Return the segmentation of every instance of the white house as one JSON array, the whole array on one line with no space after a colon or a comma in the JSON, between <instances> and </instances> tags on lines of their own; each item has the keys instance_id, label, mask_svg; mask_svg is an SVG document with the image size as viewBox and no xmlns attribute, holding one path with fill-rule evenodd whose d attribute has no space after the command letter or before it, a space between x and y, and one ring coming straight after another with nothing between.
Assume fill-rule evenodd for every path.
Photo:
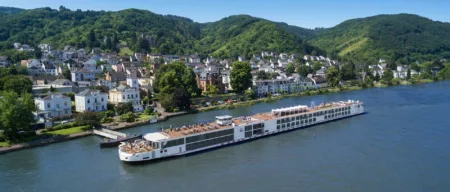
<instances>
[{"instance_id":1,"label":"white house","mask_svg":"<svg viewBox=\"0 0 450 192\"><path fill-rule=\"evenodd\" d=\"M91 111L97 112L107 110L108 96L108 94L106 93L101 92L98 90L95 90L87 89L75 95L75 101L76 111L80 112Z\"/></svg>"},{"instance_id":2,"label":"white house","mask_svg":"<svg viewBox=\"0 0 450 192\"><path fill-rule=\"evenodd\" d=\"M140 103L140 94L139 89L132 88L129 86L121 85L109 91L109 102L113 104L125 103L129 102L132 103L135 112L142 111L143 109L142 105Z\"/></svg>"},{"instance_id":3,"label":"white house","mask_svg":"<svg viewBox=\"0 0 450 192\"><path fill-rule=\"evenodd\" d=\"M97 74L93 71L88 70L84 69L75 69L77 70L73 70L71 73L72 82L83 81L88 81L95 80L95 74Z\"/></svg>"},{"instance_id":4,"label":"white house","mask_svg":"<svg viewBox=\"0 0 450 192\"><path fill-rule=\"evenodd\" d=\"M269 93L273 94L278 93L289 93L300 92L306 89L307 88L312 86L312 81L306 78L303 78L298 75L295 76L287 78L281 78L266 80L254 80L253 83L253 88L258 96L265 96Z\"/></svg>"},{"instance_id":5,"label":"white house","mask_svg":"<svg viewBox=\"0 0 450 192\"><path fill-rule=\"evenodd\" d=\"M35 98L35 104L36 104L39 111L39 113L44 113L46 118L58 117L69 116L72 114L71 111L71 103L70 98L61 94L53 93L43 98Z\"/></svg>"}]
</instances>

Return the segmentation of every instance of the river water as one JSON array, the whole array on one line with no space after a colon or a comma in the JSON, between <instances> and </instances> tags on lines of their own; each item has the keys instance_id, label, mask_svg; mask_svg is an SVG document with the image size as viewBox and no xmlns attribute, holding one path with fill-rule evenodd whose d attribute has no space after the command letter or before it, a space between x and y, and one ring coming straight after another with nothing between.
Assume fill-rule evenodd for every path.
<instances>
[{"instance_id":1,"label":"river water","mask_svg":"<svg viewBox=\"0 0 450 192\"><path fill-rule=\"evenodd\" d=\"M116 149L99 149L100 138L93 136L48 146L15 152L0 156L0 191L158 191L225 191L375 191L450 191L450 90L450 81L427 84L382 88L315 96L289 98L270 103L263 103L252 106L228 110L213 111L174 118L165 122L126 130L126 132L149 132L157 130L162 126L182 124L213 120L214 116L228 114L235 116L249 115L259 112L266 112L273 108L303 104L309 105L312 100L317 104L321 102L352 99L364 101L367 114L237 145L194 155L157 162L138 165L129 165L119 161Z\"/></svg>"}]
</instances>

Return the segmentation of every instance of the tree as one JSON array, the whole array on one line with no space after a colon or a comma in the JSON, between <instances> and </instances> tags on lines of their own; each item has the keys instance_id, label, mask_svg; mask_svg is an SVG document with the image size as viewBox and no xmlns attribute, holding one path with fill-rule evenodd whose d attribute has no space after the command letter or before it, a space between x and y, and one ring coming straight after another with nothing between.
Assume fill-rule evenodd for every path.
<instances>
[{"instance_id":1,"label":"tree","mask_svg":"<svg viewBox=\"0 0 450 192\"><path fill-rule=\"evenodd\" d=\"M33 84L30 79L25 76L16 75L14 76L8 76L3 78L3 85L1 87L6 91L13 91L20 95L21 94L25 92L27 93L31 93L32 89L32 84Z\"/></svg>"},{"instance_id":2,"label":"tree","mask_svg":"<svg viewBox=\"0 0 450 192\"><path fill-rule=\"evenodd\" d=\"M201 94L201 90L198 88L196 79L195 74L192 69L188 67L181 62L177 61L169 65L164 65L157 71L156 76L156 91L160 93L167 94L172 94L177 88L181 88L186 90L191 96L197 96Z\"/></svg>"},{"instance_id":3,"label":"tree","mask_svg":"<svg viewBox=\"0 0 450 192\"><path fill-rule=\"evenodd\" d=\"M392 81L394 77L393 74L392 70L390 68L386 68L383 73L382 82L387 85L392 85Z\"/></svg>"},{"instance_id":4,"label":"tree","mask_svg":"<svg viewBox=\"0 0 450 192\"><path fill-rule=\"evenodd\" d=\"M286 67L286 73L291 74L295 72L295 68L294 63L289 63Z\"/></svg>"},{"instance_id":5,"label":"tree","mask_svg":"<svg viewBox=\"0 0 450 192\"><path fill-rule=\"evenodd\" d=\"M144 111L144 114L149 115L153 114L154 110L153 108L149 107L150 108L146 108Z\"/></svg>"},{"instance_id":6,"label":"tree","mask_svg":"<svg viewBox=\"0 0 450 192\"><path fill-rule=\"evenodd\" d=\"M129 112L125 114L124 113L121 117L120 115L120 120L126 122L135 122L136 120L136 115L134 113L130 112Z\"/></svg>"},{"instance_id":7,"label":"tree","mask_svg":"<svg viewBox=\"0 0 450 192\"><path fill-rule=\"evenodd\" d=\"M252 89L248 89L245 91L245 95L247 99L247 100L251 100L255 98L256 94L255 96L255 91Z\"/></svg>"},{"instance_id":8,"label":"tree","mask_svg":"<svg viewBox=\"0 0 450 192\"><path fill-rule=\"evenodd\" d=\"M95 33L93 29L92 28L89 32L88 37L88 38L89 43L88 44L90 48L92 48L96 45L94 45L96 41L96 37Z\"/></svg>"},{"instance_id":9,"label":"tree","mask_svg":"<svg viewBox=\"0 0 450 192\"><path fill-rule=\"evenodd\" d=\"M79 126L83 126L87 125L95 127L99 127L101 125L100 122L102 118L102 117L99 113L87 111L87 112L77 114L75 118L75 124Z\"/></svg>"},{"instance_id":10,"label":"tree","mask_svg":"<svg viewBox=\"0 0 450 192\"><path fill-rule=\"evenodd\" d=\"M341 80L340 75L339 69L335 66L330 66L332 67L329 67L325 75L327 81L329 86L334 87L338 86L340 81Z\"/></svg>"},{"instance_id":11,"label":"tree","mask_svg":"<svg viewBox=\"0 0 450 192\"><path fill-rule=\"evenodd\" d=\"M362 84L363 87L365 88L369 88L374 86L374 84L373 79L369 76L367 76L364 80Z\"/></svg>"},{"instance_id":12,"label":"tree","mask_svg":"<svg viewBox=\"0 0 450 192\"><path fill-rule=\"evenodd\" d=\"M311 67L304 65L303 65L299 67L298 71L299 75L301 75L303 77L307 77L308 75L309 74L313 72L313 69L312 71Z\"/></svg>"},{"instance_id":13,"label":"tree","mask_svg":"<svg viewBox=\"0 0 450 192\"><path fill-rule=\"evenodd\" d=\"M71 74L70 70L66 69L64 69L63 72L64 79L65 78L71 81L72 79L71 78Z\"/></svg>"},{"instance_id":14,"label":"tree","mask_svg":"<svg viewBox=\"0 0 450 192\"><path fill-rule=\"evenodd\" d=\"M257 78L259 80L264 80L269 78L267 73L265 71L261 70L262 71L258 71Z\"/></svg>"},{"instance_id":15,"label":"tree","mask_svg":"<svg viewBox=\"0 0 450 192\"><path fill-rule=\"evenodd\" d=\"M175 106L180 110L188 110L190 109L191 101L190 99L191 97L190 93L185 90L186 89L180 88L176 88L173 93L172 96L172 100Z\"/></svg>"},{"instance_id":16,"label":"tree","mask_svg":"<svg viewBox=\"0 0 450 192\"><path fill-rule=\"evenodd\" d=\"M42 52L40 48L38 47L36 47L34 51L34 56L36 59L40 59L42 56Z\"/></svg>"},{"instance_id":17,"label":"tree","mask_svg":"<svg viewBox=\"0 0 450 192\"><path fill-rule=\"evenodd\" d=\"M105 47L110 50L114 50L114 48L112 42L112 38L108 37L106 37L106 41L105 45L106 43Z\"/></svg>"},{"instance_id":18,"label":"tree","mask_svg":"<svg viewBox=\"0 0 450 192\"><path fill-rule=\"evenodd\" d=\"M207 94L217 94L219 91L219 89L215 86L211 84L209 84L206 86L207 92Z\"/></svg>"},{"instance_id":19,"label":"tree","mask_svg":"<svg viewBox=\"0 0 450 192\"><path fill-rule=\"evenodd\" d=\"M241 62L237 61L239 62L234 62L232 65L232 69L230 73L230 83L233 89L241 93L252 85L252 81L251 68L250 64L245 62Z\"/></svg>"},{"instance_id":20,"label":"tree","mask_svg":"<svg viewBox=\"0 0 450 192\"><path fill-rule=\"evenodd\" d=\"M126 102L128 103L120 103L115 106L115 110L116 114L120 115L130 112L134 112L134 110L133 106L131 102Z\"/></svg>"},{"instance_id":21,"label":"tree","mask_svg":"<svg viewBox=\"0 0 450 192\"><path fill-rule=\"evenodd\" d=\"M33 113L36 109L32 95L28 93L24 93L20 98L19 94L13 91L5 91L0 99L0 130L2 130L5 137L9 140L13 142L18 142L20 139L19 131L30 131L30 124L35 122Z\"/></svg>"},{"instance_id":22,"label":"tree","mask_svg":"<svg viewBox=\"0 0 450 192\"><path fill-rule=\"evenodd\" d=\"M346 81L349 80L355 79L356 77L355 69L355 65L351 62L350 63L344 64L341 69L341 71L340 69L342 79Z\"/></svg>"},{"instance_id":23,"label":"tree","mask_svg":"<svg viewBox=\"0 0 450 192\"><path fill-rule=\"evenodd\" d=\"M316 61L314 61L313 64L313 70L316 71L317 71L322 68L322 64L320 62Z\"/></svg>"},{"instance_id":24,"label":"tree","mask_svg":"<svg viewBox=\"0 0 450 192\"><path fill-rule=\"evenodd\" d=\"M409 80L411 77L411 71L408 67L406 79Z\"/></svg>"},{"instance_id":25,"label":"tree","mask_svg":"<svg viewBox=\"0 0 450 192\"><path fill-rule=\"evenodd\" d=\"M380 79L380 77L379 73L376 73L374 79L377 83Z\"/></svg>"}]
</instances>

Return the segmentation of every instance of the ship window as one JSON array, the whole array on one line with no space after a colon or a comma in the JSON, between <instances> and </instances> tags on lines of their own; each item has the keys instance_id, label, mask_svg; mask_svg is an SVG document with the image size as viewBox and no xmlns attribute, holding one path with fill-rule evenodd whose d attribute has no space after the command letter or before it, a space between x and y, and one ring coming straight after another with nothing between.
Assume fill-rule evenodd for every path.
<instances>
[{"instance_id":1,"label":"ship window","mask_svg":"<svg viewBox=\"0 0 450 192\"><path fill-rule=\"evenodd\" d=\"M312 119L309 119L309 123L313 122L312 121Z\"/></svg>"},{"instance_id":2,"label":"ship window","mask_svg":"<svg viewBox=\"0 0 450 192\"><path fill-rule=\"evenodd\" d=\"M301 124L303 124L303 122L305 121L301 120Z\"/></svg>"},{"instance_id":3,"label":"ship window","mask_svg":"<svg viewBox=\"0 0 450 192\"><path fill-rule=\"evenodd\" d=\"M277 120L277 124L280 124L281 121L279 120Z\"/></svg>"},{"instance_id":4,"label":"ship window","mask_svg":"<svg viewBox=\"0 0 450 192\"><path fill-rule=\"evenodd\" d=\"M299 125L301 123L298 121L296 121L296 125Z\"/></svg>"},{"instance_id":5,"label":"ship window","mask_svg":"<svg viewBox=\"0 0 450 192\"><path fill-rule=\"evenodd\" d=\"M313 118L313 121L316 122L316 118Z\"/></svg>"},{"instance_id":6,"label":"ship window","mask_svg":"<svg viewBox=\"0 0 450 192\"><path fill-rule=\"evenodd\" d=\"M309 117L312 117L312 114L309 114Z\"/></svg>"},{"instance_id":7,"label":"ship window","mask_svg":"<svg viewBox=\"0 0 450 192\"><path fill-rule=\"evenodd\" d=\"M282 124L282 125L283 130L286 126L285 124Z\"/></svg>"},{"instance_id":8,"label":"ship window","mask_svg":"<svg viewBox=\"0 0 450 192\"><path fill-rule=\"evenodd\" d=\"M325 121L327 118L327 116L324 116Z\"/></svg>"},{"instance_id":9,"label":"ship window","mask_svg":"<svg viewBox=\"0 0 450 192\"><path fill-rule=\"evenodd\" d=\"M301 118L298 116L297 115L296 120L299 120Z\"/></svg>"},{"instance_id":10,"label":"ship window","mask_svg":"<svg viewBox=\"0 0 450 192\"><path fill-rule=\"evenodd\" d=\"M280 129L280 125L277 125L277 129Z\"/></svg>"},{"instance_id":11,"label":"ship window","mask_svg":"<svg viewBox=\"0 0 450 192\"><path fill-rule=\"evenodd\" d=\"M295 126L295 123L293 122L292 121L291 126Z\"/></svg>"},{"instance_id":12,"label":"ship window","mask_svg":"<svg viewBox=\"0 0 450 192\"><path fill-rule=\"evenodd\" d=\"M288 123L287 122L286 127L290 127L290 123Z\"/></svg>"},{"instance_id":13,"label":"ship window","mask_svg":"<svg viewBox=\"0 0 450 192\"><path fill-rule=\"evenodd\" d=\"M293 117L292 116L291 121L294 121L295 119L295 117Z\"/></svg>"},{"instance_id":14,"label":"ship window","mask_svg":"<svg viewBox=\"0 0 450 192\"><path fill-rule=\"evenodd\" d=\"M281 119L281 123L285 123L285 119Z\"/></svg>"},{"instance_id":15,"label":"ship window","mask_svg":"<svg viewBox=\"0 0 450 192\"><path fill-rule=\"evenodd\" d=\"M245 131L247 131L252 130L252 126L250 125L246 126L245 127Z\"/></svg>"}]
</instances>

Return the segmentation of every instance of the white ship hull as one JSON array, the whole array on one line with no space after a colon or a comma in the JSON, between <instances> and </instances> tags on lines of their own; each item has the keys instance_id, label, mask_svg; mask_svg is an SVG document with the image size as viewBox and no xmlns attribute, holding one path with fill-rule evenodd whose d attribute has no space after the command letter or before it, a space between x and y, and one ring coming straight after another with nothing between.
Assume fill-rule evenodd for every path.
<instances>
[{"instance_id":1,"label":"white ship hull","mask_svg":"<svg viewBox=\"0 0 450 192\"><path fill-rule=\"evenodd\" d=\"M317 120L314 122L307 121L303 124L286 127L283 128L277 120L280 119L273 119L265 121L260 121L257 123L264 123L264 131L260 134L252 134L252 136L247 137L243 134L245 125L243 126L237 126L232 128L234 132L233 136L233 140L194 149L186 150L186 139L184 140L185 144L158 150L154 150L140 153L136 153L132 154L124 152L119 148L119 156L122 161L129 162L139 162L144 161L155 160L177 156L181 156L206 150L216 148L222 147L256 139L264 137L278 134L308 127L315 125L329 122L354 116L359 115L364 113L364 109L362 105L354 106L351 107L348 114L340 115L336 117L326 118L327 115L317 116L313 119ZM295 121L291 122L291 125L300 120ZM252 132L251 130L246 132ZM289 122L286 124L290 124Z\"/></svg>"}]
</instances>

